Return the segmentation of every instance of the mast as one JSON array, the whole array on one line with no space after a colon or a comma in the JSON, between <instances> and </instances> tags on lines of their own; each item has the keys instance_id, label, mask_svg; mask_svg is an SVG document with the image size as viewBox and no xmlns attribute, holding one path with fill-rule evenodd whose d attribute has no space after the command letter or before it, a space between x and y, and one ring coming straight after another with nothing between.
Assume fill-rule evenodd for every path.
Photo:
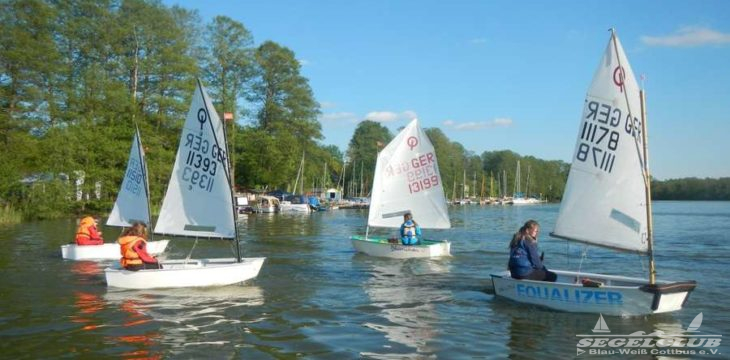
<instances>
[{"instance_id":1,"label":"mast","mask_svg":"<svg viewBox=\"0 0 730 360\"><path fill-rule=\"evenodd\" d=\"M321 193L324 193L326 189L327 180L326 182L327 176L327 163L325 160L324 169L324 170L322 182L322 189Z\"/></svg>"},{"instance_id":2,"label":"mast","mask_svg":"<svg viewBox=\"0 0 730 360\"><path fill-rule=\"evenodd\" d=\"M462 192L462 199L463 201L466 197L466 192L465 190L466 186L466 182L465 171L464 169L463 175Z\"/></svg>"},{"instance_id":3,"label":"mast","mask_svg":"<svg viewBox=\"0 0 730 360\"><path fill-rule=\"evenodd\" d=\"M470 196L475 198L476 196L476 172L473 173L473 178L472 187L470 190Z\"/></svg>"},{"instance_id":4,"label":"mast","mask_svg":"<svg viewBox=\"0 0 730 360\"><path fill-rule=\"evenodd\" d=\"M342 182L342 190L341 199L343 199L347 196L345 194L346 186L345 181L347 160L345 162L343 158ZM338 182L338 189L339 187L339 180Z\"/></svg>"},{"instance_id":5,"label":"mast","mask_svg":"<svg viewBox=\"0 0 730 360\"><path fill-rule=\"evenodd\" d=\"M152 214L151 210L150 197L149 183L147 169L146 160L144 155L144 151L141 140L141 137L137 123L135 122L135 126L137 142L137 149L141 162L141 167L143 171L144 182L145 184L146 199L148 214L147 224L148 228L151 228L151 220ZM150 230L149 233L150 241L154 240L154 231Z\"/></svg>"},{"instance_id":6,"label":"mast","mask_svg":"<svg viewBox=\"0 0 730 360\"><path fill-rule=\"evenodd\" d=\"M641 115L642 119L642 133L644 166L643 168L645 188L646 188L645 195L647 218L647 234L649 258L649 278L650 284L654 284L656 279L656 273L653 248L653 220L652 211L650 173L648 163L648 146L647 142L648 138L647 134L645 98L644 90L640 90Z\"/></svg>"},{"instance_id":7,"label":"mast","mask_svg":"<svg viewBox=\"0 0 730 360\"><path fill-rule=\"evenodd\" d=\"M295 181L295 183L292 189L292 193L296 193L298 185L302 187L303 189L303 184L304 180L303 175L303 170L304 158L305 154L303 150L303 152L302 159L299 167ZM300 178L301 180L301 186L300 183ZM301 195L302 191L300 191Z\"/></svg>"},{"instance_id":8,"label":"mast","mask_svg":"<svg viewBox=\"0 0 730 360\"><path fill-rule=\"evenodd\" d=\"M642 140L643 144L641 151L643 156L643 174L645 189L645 197L647 217L647 234L649 261L649 280L650 284L655 284L656 277L656 273L653 249L653 222L651 202L651 193L650 174L648 164L648 146L647 142L648 138L646 131L645 99L643 90L639 90L640 103ZM619 66L622 67L616 41L615 28L610 28L611 37ZM623 91L629 114L632 114L628 98L628 91Z\"/></svg>"},{"instance_id":9,"label":"mast","mask_svg":"<svg viewBox=\"0 0 730 360\"><path fill-rule=\"evenodd\" d=\"M507 197L507 179L506 170L503 170L503 179L502 183L503 191L503 197Z\"/></svg>"},{"instance_id":10,"label":"mast","mask_svg":"<svg viewBox=\"0 0 730 360\"><path fill-rule=\"evenodd\" d=\"M304 185L304 168L305 154L303 150L303 154L300 166L301 175L300 192L298 192L302 195L304 195L303 187Z\"/></svg>"},{"instance_id":11,"label":"mast","mask_svg":"<svg viewBox=\"0 0 730 360\"><path fill-rule=\"evenodd\" d=\"M517 197L521 191L521 176L520 163L518 159L517 162L515 180L513 192L513 197Z\"/></svg>"},{"instance_id":12,"label":"mast","mask_svg":"<svg viewBox=\"0 0 730 360\"><path fill-rule=\"evenodd\" d=\"M480 192L480 199L481 201L484 197L485 181L485 175L486 174L482 173L482 180Z\"/></svg>"}]
</instances>

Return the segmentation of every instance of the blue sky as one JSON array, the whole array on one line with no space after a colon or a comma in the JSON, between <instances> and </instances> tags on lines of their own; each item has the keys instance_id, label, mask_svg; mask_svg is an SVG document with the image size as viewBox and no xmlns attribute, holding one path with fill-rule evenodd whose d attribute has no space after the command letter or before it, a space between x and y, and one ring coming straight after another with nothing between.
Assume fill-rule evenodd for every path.
<instances>
[{"instance_id":1,"label":"blue sky","mask_svg":"<svg viewBox=\"0 0 730 360\"><path fill-rule=\"evenodd\" d=\"M367 118L381 122L394 132L416 115L425 127L438 127L450 138L477 154L487 151L507 149L544 159L569 161L572 155L585 95L609 38L608 28L615 27L636 75L645 74L651 173L659 179L690 177L730 177L730 1L717 0L651 1L442 1L357 1L219 1L165 0L165 4L197 10L205 22L218 15L226 15L244 24L258 44L270 39L294 51L321 107L321 121L325 144L334 144L344 151L358 122Z\"/></svg>"}]
</instances>

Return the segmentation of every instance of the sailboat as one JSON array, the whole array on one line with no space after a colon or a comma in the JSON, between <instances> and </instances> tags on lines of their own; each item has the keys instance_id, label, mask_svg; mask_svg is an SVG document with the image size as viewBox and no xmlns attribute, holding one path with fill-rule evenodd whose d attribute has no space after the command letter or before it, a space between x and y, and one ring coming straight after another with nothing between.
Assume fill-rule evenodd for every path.
<instances>
[{"instance_id":1,"label":"sailboat","mask_svg":"<svg viewBox=\"0 0 730 360\"><path fill-rule=\"evenodd\" d=\"M525 194L521 192L521 169L520 162L521 161L517 160L517 164L515 176L515 180L512 200L508 201L508 204L519 205L529 204L526 198L525 199Z\"/></svg>"},{"instance_id":2,"label":"sailboat","mask_svg":"<svg viewBox=\"0 0 730 360\"><path fill-rule=\"evenodd\" d=\"M604 318L603 318L602 314L600 314L595 326L592 330L595 334L596 332L603 333L610 333L610 330L605 322Z\"/></svg>"},{"instance_id":3,"label":"sailboat","mask_svg":"<svg viewBox=\"0 0 730 360\"><path fill-rule=\"evenodd\" d=\"M150 224L149 191L146 164L138 128L135 132L129 156L125 175L113 209L106 223L107 226L129 227L133 222L138 221ZM72 260L119 260L121 256L119 243L114 242L101 245L84 245L68 244L61 246L62 258ZM162 240L158 241L148 241L147 246L148 253L155 255L162 253L165 249L169 240Z\"/></svg>"},{"instance_id":4,"label":"sailboat","mask_svg":"<svg viewBox=\"0 0 730 360\"><path fill-rule=\"evenodd\" d=\"M304 168L305 154L303 151L302 157L296 178L294 186L292 191L296 194L290 194L284 197L280 204L280 212L312 213L312 209L309 204L308 197L304 195ZM296 189L298 185L300 189ZM295 193L298 191L298 194Z\"/></svg>"},{"instance_id":5,"label":"sailboat","mask_svg":"<svg viewBox=\"0 0 730 360\"><path fill-rule=\"evenodd\" d=\"M532 205L540 203L537 199L527 197L529 193L530 168L528 164L528 170L526 186L526 191L523 193L521 190L521 169L520 162L521 161L517 160L517 165L515 179L515 184L514 188L513 197L508 203L514 205Z\"/></svg>"},{"instance_id":6,"label":"sailboat","mask_svg":"<svg viewBox=\"0 0 730 360\"><path fill-rule=\"evenodd\" d=\"M403 214L410 213L422 229L447 229L451 226L437 161L434 148L425 132L420 127L417 119L413 119L378 155L373 183L372 196L370 204L367 228L365 236L352 236L351 241L357 251L373 256L396 258L432 257L450 255L450 242L446 240L435 240L421 239L418 245L402 245L399 236L396 240L381 236L369 236L369 227L399 228L403 221Z\"/></svg>"},{"instance_id":7,"label":"sailboat","mask_svg":"<svg viewBox=\"0 0 730 360\"><path fill-rule=\"evenodd\" d=\"M150 269L130 271L114 266L105 269L106 283L111 287L139 289L156 288L218 286L240 283L257 276L265 258L241 258L235 219L234 197L231 187L227 143L224 127L203 86L198 79L196 92L193 96L190 109L184 124L174 167L154 233L200 238L212 238L233 239L236 245L236 258L186 259L161 261L163 269Z\"/></svg>"},{"instance_id":8,"label":"sailboat","mask_svg":"<svg viewBox=\"0 0 730 360\"><path fill-rule=\"evenodd\" d=\"M492 275L496 295L520 302L539 305L563 311L597 313L616 316L637 316L675 311L682 308L696 285L695 281L675 282L656 280L653 251L653 228L651 214L651 201L644 95L640 90L618 38L612 28L610 40L596 72L586 98L576 144L575 152L557 220L552 236L581 243L649 255L649 279L591 273L554 270L558 277L556 283L511 279L509 271Z\"/></svg>"}]
</instances>

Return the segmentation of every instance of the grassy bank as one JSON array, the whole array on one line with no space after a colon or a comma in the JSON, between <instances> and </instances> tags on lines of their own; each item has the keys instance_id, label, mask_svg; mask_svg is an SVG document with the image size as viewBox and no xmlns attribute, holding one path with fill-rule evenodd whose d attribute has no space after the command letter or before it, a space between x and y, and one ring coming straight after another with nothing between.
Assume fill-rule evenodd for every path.
<instances>
[{"instance_id":1,"label":"grassy bank","mask_svg":"<svg viewBox=\"0 0 730 360\"><path fill-rule=\"evenodd\" d=\"M16 224L21 222L22 217L20 212L14 210L10 204L5 205L0 207L0 224Z\"/></svg>"}]
</instances>

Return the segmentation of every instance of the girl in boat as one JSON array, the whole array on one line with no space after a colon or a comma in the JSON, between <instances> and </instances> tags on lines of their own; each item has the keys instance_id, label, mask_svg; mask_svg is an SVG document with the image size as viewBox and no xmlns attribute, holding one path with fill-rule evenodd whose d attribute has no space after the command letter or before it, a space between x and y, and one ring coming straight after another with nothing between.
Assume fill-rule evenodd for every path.
<instances>
[{"instance_id":1,"label":"girl in boat","mask_svg":"<svg viewBox=\"0 0 730 360\"><path fill-rule=\"evenodd\" d=\"M536 220L528 220L514 235L510 243L510 257L508 265L512 277L516 279L523 279L545 281L555 282L557 278L556 274L548 270L542 263L542 256L538 255L537 240L540 226Z\"/></svg>"},{"instance_id":2,"label":"girl in boat","mask_svg":"<svg viewBox=\"0 0 730 360\"><path fill-rule=\"evenodd\" d=\"M412 214L407 212L404 216L404 222L401 226L400 229L401 240L403 245L415 245L419 243L419 239L422 235L420 226L412 219Z\"/></svg>"},{"instance_id":3,"label":"girl in boat","mask_svg":"<svg viewBox=\"0 0 730 360\"><path fill-rule=\"evenodd\" d=\"M118 240L120 247L122 257L120 261L123 268L127 270L134 271L145 269L158 269L162 268L155 257L148 254L146 250L147 236L148 236L146 224L139 222L135 222L130 228L126 229Z\"/></svg>"},{"instance_id":4,"label":"girl in boat","mask_svg":"<svg viewBox=\"0 0 730 360\"><path fill-rule=\"evenodd\" d=\"M101 245L105 242L101 236L102 232L98 231L97 227L98 223L97 219L91 216L86 216L80 220L79 225L77 229L75 241L77 245Z\"/></svg>"}]
</instances>

